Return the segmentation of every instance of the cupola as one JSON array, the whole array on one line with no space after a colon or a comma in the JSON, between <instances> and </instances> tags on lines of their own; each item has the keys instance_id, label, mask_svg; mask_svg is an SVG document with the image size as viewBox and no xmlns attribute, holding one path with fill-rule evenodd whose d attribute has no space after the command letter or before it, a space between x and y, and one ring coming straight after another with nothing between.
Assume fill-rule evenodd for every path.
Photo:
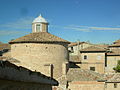
<instances>
[{"instance_id":1,"label":"cupola","mask_svg":"<svg viewBox=\"0 0 120 90\"><path fill-rule=\"evenodd\" d=\"M44 19L41 15L39 16L33 20L32 25L32 32L48 32L48 23L45 19L45 17Z\"/></svg>"}]
</instances>

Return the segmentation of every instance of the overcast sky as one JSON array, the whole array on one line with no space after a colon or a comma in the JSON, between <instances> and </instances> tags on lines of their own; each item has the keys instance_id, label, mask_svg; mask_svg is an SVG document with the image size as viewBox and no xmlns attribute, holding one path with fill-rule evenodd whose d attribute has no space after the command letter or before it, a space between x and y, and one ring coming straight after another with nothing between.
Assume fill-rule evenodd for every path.
<instances>
[{"instance_id":1,"label":"overcast sky","mask_svg":"<svg viewBox=\"0 0 120 90\"><path fill-rule=\"evenodd\" d=\"M41 14L49 23L49 32L66 40L71 41L78 41L76 40L83 41L89 41L92 43L111 43L116 40L120 39L120 0L0 0L0 41L5 42L5 43L11 40L25 35L31 33L31 24L34 19L35 18Z\"/></svg>"}]
</instances>

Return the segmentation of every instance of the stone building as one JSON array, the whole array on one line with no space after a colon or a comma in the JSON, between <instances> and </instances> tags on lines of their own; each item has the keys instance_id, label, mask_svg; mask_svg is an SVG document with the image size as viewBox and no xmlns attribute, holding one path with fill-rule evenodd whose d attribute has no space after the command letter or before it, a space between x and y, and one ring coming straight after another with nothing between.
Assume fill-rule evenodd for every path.
<instances>
[{"instance_id":1,"label":"stone building","mask_svg":"<svg viewBox=\"0 0 120 90\"><path fill-rule=\"evenodd\" d=\"M105 82L105 89L103 90L120 90L120 74L118 73L115 74L109 79Z\"/></svg>"},{"instance_id":2,"label":"stone building","mask_svg":"<svg viewBox=\"0 0 120 90\"><path fill-rule=\"evenodd\" d=\"M0 42L0 56L2 56L10 51L10 49L11 49L9 44Z\"/></svg>"},{"instance_id":3,"label":"stone building","mask_svg":"<svg viewBox=\"0 0 120 90\"><path fill-rule=\"evenodd\" d=\"M86 42L81 42L77 41L79 42L72 42L68 45L68 49L70 53L69 52L70 56L79 55L79 50L86 48L93 45L93 44Z\"/></svg>"},{"instance_id":4,"label":"stone building","mask_svg":"<svg viewBox=\"0 0 120 90\"><path fill-rule=\"evenodd\" d=\"M84 70L75 68L74 69L72 68L70 69L69 70L67 74L68 86L68 88L71 90L104 90L105 81L104 76L100 74L93 71L88 70Z\"/></svg>"},{"instance_id":5,"label":"stone building","mask_svg":"<svg viewBox=\"0 0 120 90\"><path fill-rule=\"evenodd\" d=\"M109 45L109 52L108 52L106 57L107 59L106 69L106 73L114 73L116 72L112 69L116 66L117 66L117 63L120 59L120 40L115 41L112 45Z\"/></svg>"},{"instance_id":6,"label":"stone building","mask_svg":"<svg viewBox=\"0 0 120 90\"><path fill-rule=\"evenodd\" d=\"M48 23L42 16L38 16L32 23L32 33L29 34L11 41L9 42L11 45L11 57L21 62L14 64L25 67L31 70L34 70L39 71L44 74L48 76L52 77L56 79L58 79L64 75L66 74L68 68L67 67L69 57L68 54L68 49L67 49L69 42L56 36L49 33L48 32Z\"/></svg>"},{"instance_id":7,"label":"stone building","mask_svg":"<svg viewBox=\"0 0 120 90\"><path fill-rule=\"evenodd\" d=\"M57 86L58 84L58 83L55 79L48 77L44 75L39 72L35 72L34 70L34 72L21 66L19 67L7 61L0 61L0 90L52 90L52 86Z\"/></svg>"},{"instance_id":8,"label":"stone building","mask_svg":"<svg viewBox=\"0 0 120 90\"><path fill-rule=\"evenodd\" d=\"M87 48L86 48L80 51L81 53L81 69L87 69L98 72L99 73L104 74L105 72L105 61L106 57L105 59L106 49L94 46L92 46Z\"/></svg>"},{"instance_id":9,"label":"stone building","mask_svg":"<svg viewBox=\"0 0 120 90\"><path fill-rule=\"evenodd\" d=\"M5 57L6 56L12 56L7 60L13 63L19 67L20 66L27 68L32 71L39 72L56 79L58 81L59 81L60 86L58 87L54 87L54 90L68 90L66 89L75 90L97 90L95 89L102 90L109 90L109 88L110 87L106 88L106 83L108 86L111 85L111 84L108 79L104 79L104 76L105 72L112 72L113 68L116 64L120 57L119 50L120 45L119 40L112 45L110 46L96 45L84 42L78 42L69 44L71 42L69 42L56 36L49 33L48 30L48 23L42 16L38 16L32 23L32 33L29 34L11 41L9 43L11 46L11 50L10 55L5 53ZM116 86L116 82L112 82L112 85ZM68 51L69 49L69 53L68 55ZM69 47L68 49L68 43ZM69 63L69 68L68 66Z\"/></svg>"}]
</instances>

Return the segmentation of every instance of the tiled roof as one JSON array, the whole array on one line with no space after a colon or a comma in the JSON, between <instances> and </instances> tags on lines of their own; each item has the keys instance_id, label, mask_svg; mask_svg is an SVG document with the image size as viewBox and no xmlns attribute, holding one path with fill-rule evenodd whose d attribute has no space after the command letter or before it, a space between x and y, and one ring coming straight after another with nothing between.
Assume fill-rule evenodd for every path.
<instances>
[{"instance_id":1,"label":"tiled roof","mask_svg":"<svg viewBox=\"0 0 120 90\"><path fill-rule=\"evenodd\" d=\"M110 47L120 47L120 39L118 40L117 40L111 45L108 46Z\"/></svg>"},{"instance_id":2,"label":"tiled roof","mask_svg":"<svg viewBox=\"0 0 120 90\"><path fill-rule=\"evenodd\" d=\"M108 45L100 44L96 44L98 45L94 45L102 48L108 49Z\"/></svg>"},{"instance_id":3,"label":"tiled roof","mask_svg":"<svg viewBox=\"0 0 120 90\"><path fill-rule=\"evenodd\" d=\"M88 43L86 42L71 42L68 46L68 47L77 46L79 44L87 43L86 44ZM90 44L89 42L88 44Z\"/></svg>"},{"instance_id":4,"label":"tiled roof","mask_svg":"<svg viewBox=\"0 0 120 90\"><path fill-rule=\"evenodd\" d=\"M120 47L120 42L119 44L114 44L108 46L110 47Z\"/></svg>"},{"instance_id":5,"label":"tiled roof","mask_svg":"<svg viewBox=\"0 0 120 90\"><path fill-rule=\"evenodd\" d=\"M81 61L78 55L73 55L71 56L70 54L69 61L72 62L80 62Z\"/></svg>"},{"instance_id":6,"label":"tiled roof","mask_svg":"<svg viewBox=\"0 0 120 90\"><path fill-rule=\"evenodd\" d=\"M104 48L94 46L90 46L90 47L80 50L82 52L92 52L90 51L94 52L92 51L98 51L96 52L101 51L106 51L106 49Z\"/></svg>"},{"instance_id":7,"label":"tiled roof","mask_svg":"<svg viewBox=\"0 0 120 90\"><path fill-rule=\"evenodd\" d=\"M120 82L120 73L116 73L117 74L113 74L115 75L106 81L108 82Z\"/></svg>"},{"instance_id":8,"label":"tiled roof","mask_svg":"<svg viewBox=\"0 0 120 90\"><path fill-rule=\"evenodd\" d=\"M118 44L119 43L120 45L120 38L118 41L117 39L114 43L114 44Z\"/></svg>"},{"instance_id":9,"label":"tiled roof","mask_svg":"<svg viewBox=\"0 0 120 90\"><path fill-rule=\"evenodd\" d=\"M104 80L103 75L100 74L93 71L88 70L84 70L75 68L73 70L72 68L70 69L69 70L67 74L67 77L68 81L95 81Z\"/></svg>"},{"instance_id":10,"label":"tiled roof","mask_svg":"<svg viewBox=\"0 0 120 90\"><path fill-rule=\"evenodd\" d=\"M0 51L4 50L5 49L10 49L10 44L1 43L0 46Z\"/></svg>"},{"instance_id":11,"label":"tiled roof","mask_svg":"<svg viewBox=\"0 0 120 90\"><path fill-rule=\"evenodd\" d=\"M38 33L34 32L36 33L31 33L27 35L14 40L13 40L9 42L10 44L17 43L44 43L49 42L47 43L51 42L55 42L56 44L56 42L67 43L69 44L70 42L61 38L58 37L49 33L45 32L36 32Z\"/></svg>"},{"instance_id":12,"label":"tiled roof","mask_svg":"<svg viewBox=\"0 0 120 90\"><path fill-rule=\"evenodd\" d=\"M68 46L68 47L77 46L77 43L75 42L71 42Z\"/></svg>"},{"instance_id":13,"label":"tiled roof","mask_svg":"<svg viewBox=\"0 0 120 90\"><path fill-rule=\"evenodd\" d=\"M120 50L116 49L115 50L111 50L113 51L107 53L107 55L112 56L116 55L114 56L119 55L120 55Z\"/></svg>"},{"instance_id":14,"label":"tiled roof","mask_svg":"<svg viewBox=\"0 0 120 90\"><path fill-rule=\"evenodd\" d=\"M54 85L58 85L58 82L54 79L44 75L39 72L33 71L30 70L21 66L16 66L16 65L11 63L7 61L0 61L0 78L2 79L16 81L30 82L41 83ZM15 76L14 74L15 72Z\"/></svg>"}]
</instances>

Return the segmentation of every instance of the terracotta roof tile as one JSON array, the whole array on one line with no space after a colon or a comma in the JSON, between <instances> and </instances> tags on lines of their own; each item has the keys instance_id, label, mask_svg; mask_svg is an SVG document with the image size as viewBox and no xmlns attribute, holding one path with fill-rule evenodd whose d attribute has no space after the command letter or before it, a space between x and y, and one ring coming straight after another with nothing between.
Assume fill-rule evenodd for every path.
<instances>
[{"instance_id":1,"label":"terracotta roof tile","mask_svg":"<svg viewBox=\"0 0 120 90\"><path fill-rule=\"evenodd\" d=\"M1 45L0 43L0 51L1 51L5 49L10 49L10 44L6 44L2 43Z\"/></svg>"},{"instance_id":2,"label":"terracotta roof tile","mask_svg":"<svg viewBox=\"0 0 120 90\"><path fill-rule=\"evenodd\" d=\"M69 70L67 74L67 77L68 81L91 81L104 80L104 75L97 73L93 71L80 69L74 68L73 70L72 68L70 69Z\"/></svg>"},{"instance_id":3,"label":"terracotta roof tile","mask_svg":"<svg viewBox=\"0 0 120 90\"><path fill-rule=\"evenodd\" d=\"M120 38L118 41L117 39L114 43L114 44L118 44L119 43L120 45Z\"/></svg>"},{"instance_id":4,"label":"terracotta roof tile","mask_svg":"<svg viewBox=\"0 0 120 90\"><path fill-rule=\"evenodd\" d=\"M120 47L120 42L119 44L114 44L108 46L110 47Z\"/></svg>"},{"instance_id":5,"label":"terracotta roof tile","mask_svg":"<svg viewBox=\"0 0 120 90\"><path fill-rule=\"evenodd\" d=\"M20 66L16 66L16 65L11 63L8 61L0 61L0 78L6 80L21 81L28 82L43 83L55 85L58 85L58 82L54 79L44 75L44 74L39 73L41 72L32 71L24 67ZM8 74L10 73L14 73L17 75L12 74ZM24 77L20 77L23 76L24 75ZM9 73L8 71L9 68Z\"/></svg>"},{"instance_id":6,"label":"terracotta roof tile","mask_svg":"<svg viewBox=\"0 0 120 90\"><path fill-rule=\"evenodd\" d=\"M69 45L70 42L61 38L58 37L49 33L45 32L38 32L36 33L31 33L27 35L16 39L9 42L10 44L17 43L40 43L43 42L41 43L46 42L57 42L68 43Z\"/></svg>"},{"instance_id":7,"label":"terracotta roof tile","mask_svg":"<svg viewBox=\"0 0 120 90\"><path fill-rule=\"evenodd\" d=\"M77 46L79 44L83 44L84 43L89 44L91 43L83 42L71 42L68 46L68 47Z\"/></svg>"},{"instance_id":8,"label":"terracotta roof tile","mask_svg":"<svg viewBox=\"0 0 120 90\"><path fill-rule=\"evenodd\" d=\"M119 73L115 73L117 74L113 74L115 75L106 81L108 82L120 82L120 74Z\"/></svg>"},{"instance_id":9,"label":"terracotta roof tile","mask_svg":"<svg viewBox=\"0 0 120 90\"><path fill-rule=\"evenodd\" d=\"M80 50L81 52L85 52L96 51L106 51L106 49L104 48L94 46L90 46L90 47Z\"/></svg>"},{"instance_id":10,"label":"terracotta roof tile","mask_svg":"<svg viewBox=\"0 0 120 90\"><path fill-rule=\"evenodd\" d=\"M107 53L107 55L120 55L120 50L114 49L116 50L112 50L112 51Z\"/></svg>"},{"instance_id":11,"label":"terracotta roof tile","mask_svg":"<svg viewBox=\"0 0 120 90\"><path fill-rule=\"evenodd\" d=\"M72 55L71 57L70 55L69 61L74 62L80 62L81 61L78 55Z\"/></svg>"},{"instance_id":12,"label":"terracotta roof tile","mask_svg":"<svg viewBox=\"0 0 120 90\"><path fill-rule=\"evenodd\" d=\"M68 47L77 46L77 43L75 42L71 42L68 46Z\"/></svg>"}]
</instances>

